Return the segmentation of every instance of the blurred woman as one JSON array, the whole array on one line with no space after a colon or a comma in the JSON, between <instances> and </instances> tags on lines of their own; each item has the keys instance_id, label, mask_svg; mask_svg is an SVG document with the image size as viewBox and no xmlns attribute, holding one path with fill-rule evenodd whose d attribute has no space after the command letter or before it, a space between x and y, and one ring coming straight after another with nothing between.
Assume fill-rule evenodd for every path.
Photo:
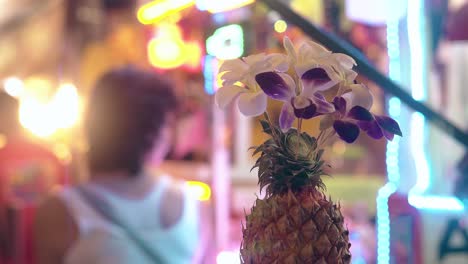
<instances>
[{"instance_id":1,"label":"blurred woman","mask_svg":"<svg viewBox=\"0 0 468 264\"><path fill-rule=\"evenodd\" d=\"M200 241L199 209L197 204L186 191L168 177L161 175L151 175L147 169L147 165L155 166L162 162L170 146L177 102L171 85L156 75L127 67L109 72L99 80L90 98L85 120L85 131L89 144L88 161L90 173L90 181L83 185L65 189L46 202L38 212L36 227L36 239L37 255L40 263L123 263L199 263ZM111 210L111 217L101 209Z\"/></svg>"}]
</instances>

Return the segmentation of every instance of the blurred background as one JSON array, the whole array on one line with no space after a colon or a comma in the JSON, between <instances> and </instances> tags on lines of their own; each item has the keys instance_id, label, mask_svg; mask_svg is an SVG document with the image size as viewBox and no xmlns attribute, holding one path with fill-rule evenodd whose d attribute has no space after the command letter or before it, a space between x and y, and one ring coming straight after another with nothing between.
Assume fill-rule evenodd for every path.
<instances>
[{"instance_id":1,"label":"blurred background","mask_svg":"<svg viewBox=\"0 0 468 264\"><path fill-rule=\"evenodd\" d=\"M91 87L100 75L115 67L132 64L163 74L171 79L182 102L182 113L177 122L177 136L167 161L159 168L187 182L199 199L211 207L215 238L211 246L217 251L217 263L238 263L238 251L241 239L241 222L258 195L256 171L249 172L254 162L247 148L266 140L256 118L245 118L233 107L225 111L215 108L213 95L218 87L217 70L222 61L260 52L282 52L282 39L286 35L296 43L321 36L304 33L308 25L299 25L282 15L284 11L292 11L325 34L331 34L360 51L375 68L409 94L413 100L432 110L461 131L468 131L468 0L296 0L274 1L234 0L158 0L154 1L108 0L0 0L0 81L5 92L19 100L19 121L31 141L54 154L57 160L53 165L35 160L34 165L22 163L13 170L11 163L0 163L0 207L8 207L9 228L0 240L1 254L15 258L16 263L30 263L22 257L28 249L29 232L34 209L45 195L58 186L86 181L87 177L84 159L87 147L81 132L81 119ZM332 177L326 178L327 192L342 204L352 241L353 263L468 263L468 219L466 211L468 192L466 133L457 138L451 126L445 129L428 115L416 111L388 89L384 89L370 76L361 73L359 79L369 86L375 98L373 112L390 115L399 122L404 136L391 142L371 140L364 135L352 146L336 140L326 152L332 167ZM318 130L318 122L305 122L307 132L315 135ZM277 118L281 106L271 103L268 111ZM286 8L276 10L264 2L282 2ZM8 147L8 136L0 134L0 149ZM10 155L6 148L0 158Z\"/></svg>"}]
</instances>

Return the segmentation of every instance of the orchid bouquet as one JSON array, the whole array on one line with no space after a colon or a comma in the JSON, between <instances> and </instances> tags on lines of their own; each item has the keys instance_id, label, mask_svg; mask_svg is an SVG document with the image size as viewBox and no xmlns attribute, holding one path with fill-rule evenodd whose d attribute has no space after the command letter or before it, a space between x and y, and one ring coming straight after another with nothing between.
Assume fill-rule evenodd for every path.
<instances>
[{"instance_id":1,"label":"orchid bouquet","mask_svg":"<svg viewBox=\"0 0 468 264\"><path fill-rule=\"evenodd\" d=\"M361 130L374 139L386 138L391 141L395 135L402 135L397 122L390 117L375 115L369 111L373 102L372 94L364 84L356 83L357 73L351 69L357 64L352 58L344 54L333 53L321 45L311 41L304 43L296 50L289 38L284 37L284 48L288 54L258 54L239 59L224 61L219 70L223 86L217 91L215 99L217 104L220 108L225 108L230 102L239 96L238 105L240 112L246 116L257 116L266 112L268 97L284 102L279 119L280 128L284 131L290 129L294 121L298 118L299 130L302 120L322 117L320 128L322 134L335 133L347 143L353 143L357 138ZM322 93L338 85L336 93L331 100L327 100Z\"/></svg>"},{"instance_id":2,"label":"orchid bouquet","mask_svg":"<svg viewBox=\"0 0 468 264\"><path fill-rule=\"evenodd\" d=\"M264 114L266 120L261 121L264 132L272 137L256 148L254 154L261 153L255 165L259 169L258 173L260 189L267 187L266 198L257 200L250 213L246 217L246 225L243 229L243 240L241 248L241 259L243 263L349 263L350 259L348 231L344 227L339 205L335 204L323 194L324 185L320 177L326 173L322 168L326 163L322 160L323 148L327 140L336 135L347 143L353 143L362 131L374 139L386 138L391 141L395 135L403 136L396 121L386 116L376 115L370 112L373 101L371 93L365 85L356 82L357 73L352 69L356 64L354 59L344 54L333 53L317 43L309 41L296 48L286 36L283 42L287 54L257 54L238 59L225 61L219 69L222 86L216 93L215 100L219 107L224 108L236 99L241 113L247 116L258 116ZM279 127L273 125L266 112L268 98L284 102L279 117ZM320 117L320 133L316 138L301 131L302 121ZM297 128L292 127L297 119Z\"/></svg>"}]
</instances>

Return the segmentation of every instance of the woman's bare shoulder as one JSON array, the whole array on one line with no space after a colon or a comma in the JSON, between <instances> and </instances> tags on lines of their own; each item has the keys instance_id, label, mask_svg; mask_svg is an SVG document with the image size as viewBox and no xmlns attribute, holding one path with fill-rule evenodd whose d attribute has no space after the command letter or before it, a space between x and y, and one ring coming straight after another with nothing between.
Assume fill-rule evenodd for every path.
<instances>
[{"instance_id":1,"label":"woman's bare shoulder","mask_svg":"<svg viewBox=\"0 0 468 264\"><path fill-rule=\"evenodd\" d=\"M78 234L77 226L67 208L63 200L56 195L52 195L45 200L39 207L36 213L34 226L36 254L40 263L61 263L66 252L76 239Z\"/></svg>"},{"instance_id":2,"label":"woman's bare shoulder","mask_svg":"<svg viewBox=\"0 0 468 264\"><path fill-rule=\"evenodd\" d=\"M58 195L51 195L45 199L39 206L36 215L36 224L40 224L57 223L65 224L73 220L65 203Z\"/></svg>"},{"instance_id":3,"label":"woman's bare shoulder","mask_svg":"<svg viewBox=\"0 0 468 264\"><path fill-rule=\"evenodd\" d=\"M183 187L183 183L179 181L172 180L165 189L161 198L160 215L160 219L162 227L166 229L171 227L178 223L182 216L185 206L185 196L187 195Z\"/></svg>"}]
</instances>

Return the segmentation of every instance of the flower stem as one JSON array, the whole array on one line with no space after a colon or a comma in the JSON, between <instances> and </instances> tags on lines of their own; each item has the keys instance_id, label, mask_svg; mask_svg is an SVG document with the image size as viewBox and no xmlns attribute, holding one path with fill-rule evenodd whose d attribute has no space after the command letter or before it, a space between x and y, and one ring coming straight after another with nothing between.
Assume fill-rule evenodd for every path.
<instances>
[{"instance_id":1,"label":"flower stem","mask_svg":"<svg viewBox=\"0 0 468 264\"><path fill-rule=\"evenodd\" d=\"M320 136L320 140L318 140L317 139L319 148L320 148L324 145L325 145L327 141L331 139L335 134L335 131L331 129L327 129L322 135L322 133L318 136Z\"/></svg>"},{"instance_id":2,"label":"flower stem","mask_svg":"<svg viewBox=\"0 0 468 264\"><path fill-rule=\"evenodd\" d=\"M277 134L276 135L276 130L273 124L274 123L272 123L267 111L265 111L263 115L264 115L265 119L269 124L272 131L273 138L279 140L279 138Z\"/></svg>"},{"instance_id":3,"label":"flower stem","mask_svg":"<svg viewBox=\"0 0 468 264\"><path fill-rule=\"evenodd\" d=\"M298 124L298 133L300 134L301 133L302 125L302 120L304 119L300 118L299 117Z\"/></svg>"},{"instance_id":4,"label":"flower stem","mask_svg":"<svg viewBox=\"0 0 468 264\"><path fill-rule=\"evenodd\" d=\"M324 134L324 130L321 130L319 134L316 139L317 141L317 145L319 143Z\"/></svg>"},{"instance_id":5,"label":"flower stem","mask_svg":"<svg viewBox=\"0 0 468 264\"><path fill-rule=\"evenodd\" d=\"M328 130L327 132L327 130L323 131L322 131L319 138L317 140L317 145L319 148L323 145L324 139L327 135Z\"/></svg>"},{"instance_id":6,"label":"flower stem","mask_svg":"<svg viewBox=\"0 0 468 264\"><path fill-rule=\"evenodd\" d=\"M270 125L271 126L273 126L273 124L272 124L267 111L266 110L263 114L265 119Z\"/></svg>"}]
</instances>

